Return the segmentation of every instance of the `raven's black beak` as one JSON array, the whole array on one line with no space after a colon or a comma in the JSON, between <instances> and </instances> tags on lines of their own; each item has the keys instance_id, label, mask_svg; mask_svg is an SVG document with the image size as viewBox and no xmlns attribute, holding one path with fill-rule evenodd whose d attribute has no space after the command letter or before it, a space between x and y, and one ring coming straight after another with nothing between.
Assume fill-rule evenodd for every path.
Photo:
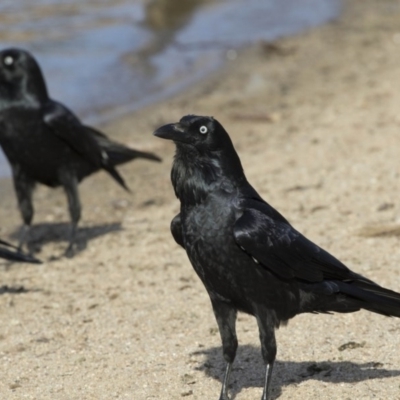
<instances>
[{"instance_id":1,"label":"raven's black beak","mask_svg":"<svg viewBox=\"0 0 400 400\"><path fill-rule=\"evenodd\" d=\"M169 140L178 141L178 142L183 140L182 139L185 135L185 130L181 127L180 123L171 123L173 124L168 124L163 126L159 128L153 133L155 136Z\"/></svg>"}]
</instances>

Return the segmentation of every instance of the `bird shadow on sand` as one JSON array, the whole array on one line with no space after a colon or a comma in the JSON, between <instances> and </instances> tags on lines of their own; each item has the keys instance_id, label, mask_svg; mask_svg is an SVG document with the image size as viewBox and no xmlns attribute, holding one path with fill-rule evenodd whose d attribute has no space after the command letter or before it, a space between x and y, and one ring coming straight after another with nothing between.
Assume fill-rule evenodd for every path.
<instances>
[{"instance_id":1,"label":"bird shadow on sand","mask_svg":"<svg viewBox=\"0 0 400 400\"><path fill-rule=\"evenodd\" d=\"M40 223L33 225L30 229L29 233L28 250L33 254L40 252L43 245L50 243L56 243L65 242L65 248L67 248L69 240L71 227L70 223L64 222L66 223ZM85 227L79 227L77 231L74 250L74 256L86 249L88 242L94 239L107 234L120 231L123 229L120 222L115 222L113 223L107 223ZM10 238L17 241L20 236L20 229L18 229L10 235ZM51 260L55 260L61 257L52 257Z\"/></svg>"},{"instance_id":2,"label":"bird shadow on sand","mask_svg":"<svg viewBox=\"0 0 400 400\"><path fill-rule=\"evenodd\" d=\"M346 361L333 361L319 362L311 361L297 362L276 360L273 372L270 395L272 400L280 397L283 387L300 383L312 379L327 382L334 384L341 383L354 383L372 379L379 379L400 376L400 370L389 370L382 368L382 364L377 362L357 363ZM260 348L248 345L238 347L236 359L232 369L230 389L231 399L234 400L243 389L253 387L261 387L260 396L264 385L265 369L261 356ZM206 358L196 370L202 371L207 375L222 382L226 364L223 359L221 346L192 352L193 355L202 355Z\"/></svg>"}]
</instances>

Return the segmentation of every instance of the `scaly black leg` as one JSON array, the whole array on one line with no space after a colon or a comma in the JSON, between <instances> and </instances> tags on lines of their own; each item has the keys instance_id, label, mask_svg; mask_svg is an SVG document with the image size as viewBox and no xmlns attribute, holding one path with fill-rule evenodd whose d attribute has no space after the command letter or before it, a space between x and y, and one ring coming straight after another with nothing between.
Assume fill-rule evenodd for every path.
<instances>
[{"instance_id":1,"label":"scaly black leg","mask_svg":"<svg viewBox=\"0 0 400 400\"><path fill-rule=\"evenodd\" d=\"M221 390L220 399L218 400L229 400L228 393L228 389L231 371L232 367L232 363L229 363L228 361L226 368L223 380L222 388Z\"/></svg>"},{"instance_id":2,"label":"scaly black leg","mask_svg":"<svg viewBox=\"0 0 400 400\"><path fill-rule=\"evenodd\" d=\"M229 382L232 365L236 355L238 344L235 327L237 312L230 304L215 299L210 296L211 298L213 309L218 325L223 347L223 355L227 363L220 396L219 400L229 400L228 391Z\"/></svg>"},{"instance_id":3,"label":"scaly black leg","mask_svg":"<svg viewBox=\"0 0 400 400\"><path fill-rule=\"evenodd\" d=\"M261 400L268 400L269 396L271 379L273 368L274 362L273 362L266 365L266 370L265 377L264 388Z\"/></svg>"},{"instance_id":4,"label":"scaly black leg","mask_svg":"<svg viewBox=\"0 0 400 400\"><path fill-rule=\"evenodd\" d=\"M266 366L265 380L263 392L261 400L268 400L270 391L272 371L277 351L275 336L275 327L273 321L269 318L268 313L259 313L263 314L263 318L257 316L257 322L258 322L261 345L263 359Z\"/></svg>"},{"instance_id":5,"label":"scaly black leg","mask_svg":"<svg viewBox=\"0 0 400 400\"><path fill-rule=\"evenodd\" d=\"M36 183L28 177L26 175L19 167L18 165L12 165L13 179L14 186L18 202L18 206L24 223L20 233L18 249L22 251L24 244L29 242L29 235L30 227L34 214L34 210L32 200L33 190Z\"/></svg>"},{"instance_id":6,"label":"scaly black leg","mask_svg":"<svg viewBox=\"0 0 400 400\"><path fill-rule=\"evenodd\" d=\"M76 176L72 173L68 171L60 173L60 180L64 188L65 192L67 196L68 203L71 220L71 228L69 238L69 244L65 254L68 257L72 257L74 254L74 248L77 230L78 223L80 219L81 215L81 207L78 190L78 182Z\"/></svg>"}]
</instances>

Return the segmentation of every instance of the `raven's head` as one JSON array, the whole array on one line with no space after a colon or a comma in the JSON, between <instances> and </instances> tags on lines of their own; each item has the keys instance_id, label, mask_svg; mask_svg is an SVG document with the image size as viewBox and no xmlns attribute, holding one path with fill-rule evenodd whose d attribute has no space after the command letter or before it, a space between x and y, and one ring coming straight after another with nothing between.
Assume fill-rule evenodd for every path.
<instances>
[{"instance_id":1,"label":"raven's head","mask_svg":"<svg viewBox=\"0 0 400 400\"><path fill-rule=\"evenodd\" d=\"M177 123L169 124L161 127L154 132L154 136L174 141L177 149L171 174L171 178L177 195L180 199L191 200L191 202L198 202L214 189L223 186L232 188L241 185L245 180L241 163L228 134L220 123L212 117L186 115Z\"/></svg>"},{"instance_id":2,"label":"raven's head","mask_svg":"<svg viewBox=\"0 0 400 400\"><path fill-rule=\"evenodd\" d=\"M220 123L212 117L199 116L193 115L188 115L181 118L179 122L166 125L159 128L154 132L155 136L166 139L173 140L178 147L194 147L201 153L228 150L228 148L233 149L232 143L228 134Z\"/></svg>"},{"instance_id":3,"label":"raven's head","mask_svg":"<svg viewBox=\"0 0 400 400\"><path fill-rule=\"evenodd\" d=\"M45 102L48 98L46 86L41 70L38 64L31 54L24 50L13 48L9 48L0 52L0 101L15 100L23 100L41 102Z\"/></svg>"}]
</instances>

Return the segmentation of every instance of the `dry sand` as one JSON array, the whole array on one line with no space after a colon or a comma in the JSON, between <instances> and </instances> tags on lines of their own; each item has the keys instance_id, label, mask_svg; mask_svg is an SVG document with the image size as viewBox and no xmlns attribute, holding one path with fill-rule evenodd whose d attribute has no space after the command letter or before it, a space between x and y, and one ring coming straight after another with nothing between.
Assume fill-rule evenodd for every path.
<instances>
[{"instance_id":1,"label":"dry sand","mask_svg":"<svg viewBox=\"0 0 400 400\"><path fill-rule=\"evenodd\" d=\"M43 262L41 266L0 263L1 283L11 289L26 288L22 293L3 293L0 297L0 399L106 399L218 399L223 369L220 340L207 295L182 250L174 242L169 232L169 223L179 208L169 180L174 145L151 136L152 129L190 113L213 115L229 130L241 158L248 178L266 200L276 207L301 231L357 271L400 292L400 161L400 2L391 0L346 0L344 17L328 25L269 45L260 43L239 53L238 58L214 76L173 99L154 105L102 128L117 139L164 156L164 164L138 161L120 168L134 194L125 194L102 172L81 184L81 195L84 206L80 235L83 250L72 259L59 258L66 246L68 219L63 192L37 189L34 243ZM273 399L400 399L400 321L364 312L347 315L301 315L277 332L278 353L272 387ZM232 398L239 400L259 399L262 390L263 370L255 320L240 314L238 324L240 346L232 377ZM20 221L9 179L1 181L0 237L14 239Z\"/></svg>"}]
</instances>

